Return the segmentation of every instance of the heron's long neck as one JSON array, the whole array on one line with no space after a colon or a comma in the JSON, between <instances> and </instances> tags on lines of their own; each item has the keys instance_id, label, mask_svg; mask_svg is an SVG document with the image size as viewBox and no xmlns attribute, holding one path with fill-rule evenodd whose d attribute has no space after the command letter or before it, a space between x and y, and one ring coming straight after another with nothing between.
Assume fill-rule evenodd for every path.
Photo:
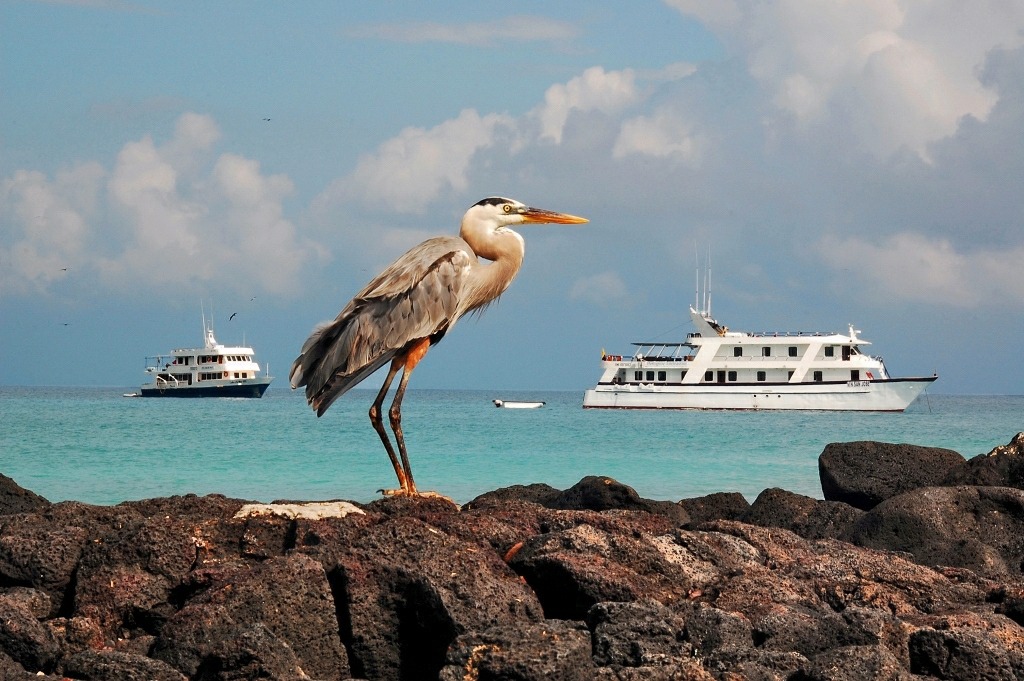
<instances>
[{"instance_id":1,"label":"heron's long neck","mask_svg":"<svg viewBox=\"0 0 1024 681\"><path fill-rule=\"evenodd\" d=\"M468 302L468 311L481 307L493 301L507 289L521 267L525 251L522 238L516 233L510 230L498 233L491 233L489 238L483 243L468 242L478 256L492 262L481 262L473 269L471 286L473 291Z\"/></svg>"}]
</instances>

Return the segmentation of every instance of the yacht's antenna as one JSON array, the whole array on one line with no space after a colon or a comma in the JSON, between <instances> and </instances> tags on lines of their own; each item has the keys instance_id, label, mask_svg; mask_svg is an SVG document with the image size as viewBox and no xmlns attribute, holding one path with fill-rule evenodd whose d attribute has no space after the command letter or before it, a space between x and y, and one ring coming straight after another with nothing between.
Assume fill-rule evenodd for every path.
<instances>
[{"instance_id":1,"label":"yacht's antenna","mask_svg":"<svg viewBox=\"0 0 1024 681\"><path fill-rule=\"evenodd\" d=\"M699 253L697 250L697 245L695 241L695 309L699 312L701 307L700 292L700 276Z\"/></svg>"},{"instance_id":2,"label":"yacht's antenna","mask_svg":"<svg viewBox=\"0 0 1024 681\"><path fill-rule=\"evenodd\" d=\"M205 307L204 302L201 297L200 303L201 303L202 331L202 336L205 342L207 328L205 317Z\"/></svg>"},{"instance_id":3,"label":"yacht's antenna","mask_svg":"<svg viewBox=\"0 0 1024 681\"><path fill-rule=\"evenodd\" d=\"M710 290L711 272L711 253L710 246L708 246L705 274L705 307L704 311L711 317L711 294Z\"/></svg>"}]
</instances>

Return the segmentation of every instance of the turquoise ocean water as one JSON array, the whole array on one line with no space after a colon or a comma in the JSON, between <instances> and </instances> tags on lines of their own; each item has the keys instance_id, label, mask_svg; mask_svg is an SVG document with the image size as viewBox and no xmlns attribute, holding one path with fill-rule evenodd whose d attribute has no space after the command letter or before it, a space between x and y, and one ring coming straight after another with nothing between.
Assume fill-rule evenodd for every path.
<instances>
[{"instance_id":1,"label":"turquoise ocean water","mask_svg":"<svg viewBox=\"0 0 1024 681\"><path fill-rule=\"evenodd\" d=\"M582 410L582 392L447 391L409 390L402 412L414 475L421 490L437 490L462 503L486 491L510 485L543 482L562 489L589 475L607 475L635 488L645 498L676 500L717 492L742 492L751 502L763 490L774 486L821 499L816 458L829 442L868 440L947 447L969 458L1003 444L1024 428L1024 396L973 396L923 395L903 414ZM75 500L96 504L188 493L213 493L266 502L279 499L371 501L378 489L396 486L393 470L366 416L375 391L354 390L339 401L319 420L307 407L301 394L274 384L262 399L167 399L122 397L135 388L39 388L0 387L0 472L51 501ZM495 409L491 399L544 399L548 405L538 410Z\"/></svg>"}]
</instances>

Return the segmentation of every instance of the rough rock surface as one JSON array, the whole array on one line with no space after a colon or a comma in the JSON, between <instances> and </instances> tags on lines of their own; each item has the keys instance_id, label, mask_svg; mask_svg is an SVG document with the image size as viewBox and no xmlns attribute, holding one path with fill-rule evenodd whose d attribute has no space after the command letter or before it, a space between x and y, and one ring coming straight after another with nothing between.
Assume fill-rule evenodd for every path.
<instances>
[{"instance_id":1,"label":"rough rock surface","mask_svg":"<svg viewBox=\"0 0 1024 681\"><path fill-rule=\"evenodd\" d=\"M460 508L437 498L387 498L334 514L290 502L288 514L238 514L247 502L216 495L152 499L106 507L37 499L8 479L0 479L0 499L29 500L0 507L0 679L15 681L197 681L381 679L504 680L524 679L671 680L1024 679L1024 491L1012 485L902 488L866 512L845 503L812 499L778 489L765 490L752 505L729 493L671 503L643 500L631 488L607 477L591 476L564 492L540 484L493 491ZM874 474L848 481L849 489L871 489ZM995 457L1019 455L1020 435ZM847 471L871 466L846 459Z\"/></svg>"},{"instance_id":2,"label":"rough rock surface","mask_svg":"<svg viewBox=\"0 0 1024 681\"><path fill-rule=\"evenodd\" d=\"M864 512L843 502L817 500L777 488L763 490L747 511L740 515L737 519L752 524L768 527L780 527L788 529L805 538L810 539L844 536Z\"/></svg>"},{"instance_id":3,"label":"rough rock surface","mask_svg":"<svg viewBox=\"0 0 1024 681\"><path fill-rule=\"evenodd\" d=\"M1008 444L994 448L991 452L976 456L968 460L965 466L952 468L947 475L944 485L955 485L997 486L1024 489L1024 431L1016 435Z\"/></svg>"},{"instance_id":4,"label":"rough rock surface","mask_svg":"<svg viewBox=\"0 0 1024 681\"><path fill-rule=\"evenodd\" d=\"M948 449L907 444L894 444L870 441L828 444L819 458L819 473L824 499L828 501L838 501L866 511L889 498L917 488L944 484L945 479L965 466L965 460L959 453Z\"/></svg>"}]
</instances>

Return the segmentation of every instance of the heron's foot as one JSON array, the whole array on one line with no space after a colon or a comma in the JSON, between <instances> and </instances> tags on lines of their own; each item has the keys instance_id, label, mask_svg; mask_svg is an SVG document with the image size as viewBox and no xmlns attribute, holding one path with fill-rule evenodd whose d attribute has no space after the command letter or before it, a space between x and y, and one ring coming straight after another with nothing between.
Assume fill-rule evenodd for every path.
<instances>
[{"instance_id":1,"label":"heron's foot","mask_svg":"<svg viewBox=\"0 0 1024 681\"><path fill-rule=\"evenodd\" d=\"M402 489L379 489L377 492L385 496L404 496L412 498L417 497L421 498L440 499L448 502L454 505L458 506L451 497L432 491L427 491L423 492L417 491L410 491Z\"/></svg>"},{"instance_id":2,"label":"heron's foot","mask_svg":"<svg viewBox=\"0 0 1024 681\"><path fill-rule=\"evenodd\" d=\"M403 488L397 489L378 489L377 492L384 496L418 496L418 493L407 490Z\"/></svg>"},{"instance_id":3,"label":"heron's foot","mask_svg":"<svg viewBox=\"0 0 1024 681\"><path fill-rule=\"evenodd\" d=\"M434 499L438 499L446 501L456 506L459 506L454 501L454 500L447 496L434 491L427 491L423 492L417 492L417 496Z\"/></svg>"}]
</instances>

